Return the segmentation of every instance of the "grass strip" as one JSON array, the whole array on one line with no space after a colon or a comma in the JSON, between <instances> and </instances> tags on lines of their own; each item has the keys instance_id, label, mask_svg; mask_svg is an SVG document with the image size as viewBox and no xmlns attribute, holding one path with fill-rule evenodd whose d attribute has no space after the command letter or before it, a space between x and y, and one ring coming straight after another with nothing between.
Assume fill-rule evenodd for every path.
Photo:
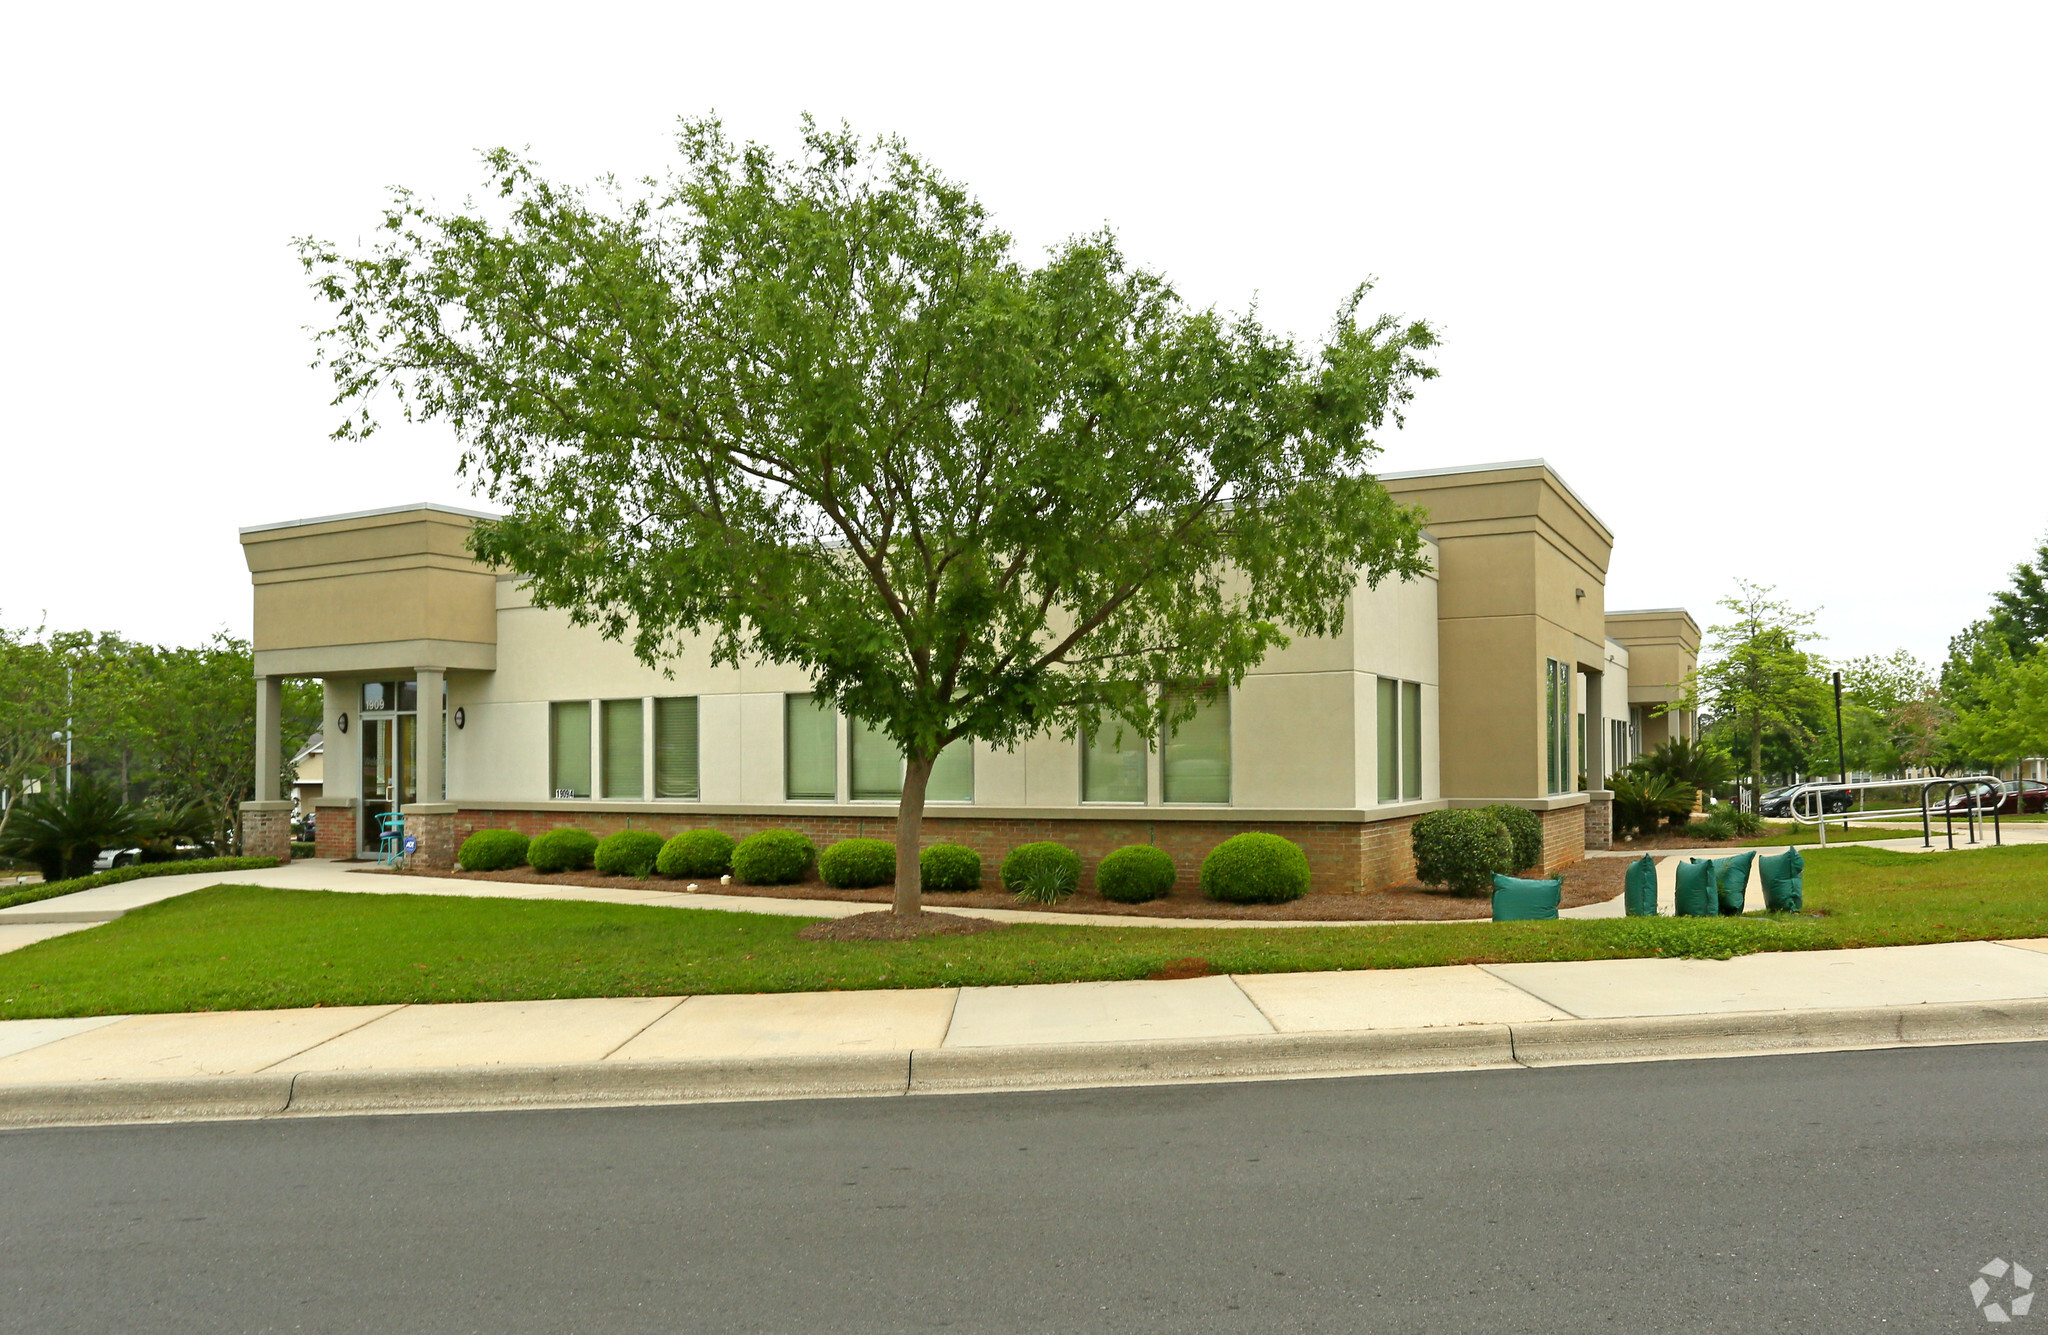
<instances>
[{"instance_id":1,"label":"grass strip","mask_svg":"<svg viewBox=\"0 0 2048 1335\"><path fill-rule=\"evenodd\" d=\"M1852 848L1811 854L1806 867L1807 914L1719 919L1614 919L1298 928L1192 929L1023 925L984 935L889 943L802 942L794 935L809 918L590 903L299 891L247 886L214 886L137 910L113 922L0 955L0 1018L379 1004L1013 984L1144 978L1173 962L1199 957L1218 972L1253 973L1648 957L1721 958L1765 951L1813 950L2036 936L2048 931L2048 846L1916 855Z\"/></svg>"},{"instance_id":2,"label":"grass strip","mask_svg":"<svg viewBox=\"0 0 2048 1335\"><path fill-rule=\"evenodd\" d=\"M0 909L35 902L93 888L160 876L269 869L280 865L277 859L244 857L219 857L215 858L140 864L112 869L62 881L36 884L0 893Z\"/></svg>"}]
</instances>

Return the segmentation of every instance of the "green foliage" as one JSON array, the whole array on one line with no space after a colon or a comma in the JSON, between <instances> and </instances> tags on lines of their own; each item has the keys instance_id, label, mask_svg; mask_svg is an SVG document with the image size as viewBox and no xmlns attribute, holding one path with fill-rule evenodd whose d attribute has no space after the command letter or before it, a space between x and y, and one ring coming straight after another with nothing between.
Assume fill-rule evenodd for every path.
<instances>
[{"instance_id":1,"label":"green foliage","mask_svg":"<svg viewBox=\"0 0 2048 1335\"><path fill-rule=\"evenodd\" d=\"M527 836L515 830L503 829L478 830L468 836L458 850L456 860L459 867L468 871L495 871L512 869L526 865L529 841Z\"/></svg>"},{"instance_id":2,"label":"green foliage","mask_svg":"<svg viewBox=\"0 0 2048 1335\"><path fill-rule=\"evenodd\" d=\"M1129 263L1108 231L1067 240L1032 268L978 202L892 138L869 143L806 123L800 159L730 141L716 120L683 126L681 171L637 191L560 187L510 151L490 153L490 203L445 212L401 191L370 249L353 253L305 239L300 255L335 317L319 338L356 438L375 429L368 405L380 393L455 429L484 488L511 512L474 530L476 555L518 573L534 598L665 663L678 639L709 633L719 659L797 666L832 707L890 736L905 756L906 838L934 756L965 739L1006 746L1051 727L1072 735L1113 717L1146 738L1194 713L1195 692L1162 711L1159 684L1234 683L1290 635L1334 632L1357 585L1424 573L1419 519L1370 476L1376 434L1434 371L1422 360L1437 341L1427 324L1360 316L1364 285L1340 303L1326 343L1306 348L1256 322L1189 306L1157 275Z\"/></svg>"},{"instance_id":3,"label":"green foliage","mask_svg":"<svg viewBox=\"0 0 2048 1335\"><path fill-rule=\"evenodd\" d=\"M922 889L927 892L955 893L979 890L982 874L982 859L973 849L957 844L932 844L922 850L919 858Z\"/></svg>"},{"instance_id":4,"label":"green foliage","mask_svg":"<svg viewBox=\"0 0 2048 1335\"><path fill-rule=\"evenodd\" d=\"M1683 738L1675 738L1659 745L1656 749L1632 762L1628 769L1635 772L1657 775L1700 792L1711 794L1731 783L1735 776L1735 769L1726 751L1703 740L1698 742Z\"/></svg>"},{"instance_id":5,"label":"green foliage","mask_svg":"<svg viewBox=\"0 0 2048 1335\"><path fill-rule=\"evenodd\" d=\"M1709 629L1710 661L1697 672L1686 702L1696 707L1703 703L1744 749L1748 774L1756 792L1763 792L1765 735L1782 735L1799 747L1789 768L1801 768L1806 746L1821 734L1823 719L1832 714L1832 692L1819 660L1803 647L1813 637L1813 616L1770 597L1773 588L1738 579L1736 592L1717 604L1733 613L1733 620Z\"/></svg>"},{"instance_id":6,"label":"green foliage","mask_svg":"<svg viewBox=\"0 0 2048 1335\"><path fill-rule=\"evenodd\" d=\"M194 859L171 863L138 864L94 873L81 877L11 889L0 887L0 909L37 902L84 890L166 875L181 875L270 869L279 865L276 860L267 858L218 857L209 859Z\"/></svg>"},{"instance_id":7,"label":"green foliage","mask_svg":"<svg viewBox=\"0 0 2048 1335\"><path fill-rule=\"evenodd\" d=\"M665 877L712 877L730 874L736 841L730 836L717 830L699 829L680 832L664 844L656 863L656 870Z\"/></svg>"},{"instance_id":8,"label":"green foliage","mask_svg":"<svg viewBox=\"0 0 2048 1335\"><path fill-rule=\"evenodd\" d=\"M1514 842L1506 827L1486 809L1455 809L1428 813L1417 818L1410 833L1418 879L1425 884L1445 886L1459 895L1476 896L1491 893L1493 874L1513 872Z\"/></svg>"},{"instance_id":9,"label":"green foliage","mask_svg":"<svg viewBox=\"0 0 2048 1335\"><path fill-rule=\"evenodd\" d=\"M1514 871L1539 867L1543 858L1543 829L1541 819L1534 813L1526 809L1504 804L1495 804L1482 809L1496 818L1509 832L1513 851Z\"/></svg>"},{"instance_id":10,"label":"green foliage","mask_svg":"<svg viewBox=\"0 0 2048 1335\"><path fill-rule=\"evenodd\" d=\"M804 880L816 859L815 847L808 838L799 832L783 830L768 830L749 835L738 843L732 854L731 863L735 879L742 884L757 885L793 884Z\"/></svg>"},{"instance_id":11,"label":"green foliage","mask_svg":"<svg viewBox=\"0 0 2048 1335\"><path fill-rule=\"evenodd\" d=\"M1028 891L1054 894L1056 899L1072 894L1078 886L1081 873L1081 860L1075 852L1056 842L1042 841L1017 846L1007 855L999 871L1000 882L1007 892L1022 896Z\"/></svg>"},{"instance_id":12,"label":"green foliage","mask_svg":"<svg viewBox=\"0 0 2048 1335\"><path fill-rule=\"evenodd\" d=\"M1660 824L1674 816L1687 817L1693 808L1695 795L1692 789L1662 775L1650 773L1634 778L1624 771L1610 776L1609 787L1613 794L1612 820L1615 833L1626 835L1654 833Z\"/></svg>"},{"instance_id":13,"label":"green foliage","mask_svg":"<svg viewBox=\"0 0 2048 1335\"><path fill-rule=\"evenodd\" d=\"M1216 901L1235 903L1281 903L1301 898L1310 890L1310 869L1303 849L1283 837L1263 832L1249 832L1228 838L1205 857L1199 871L1199 885L1204 895Z\"/></svg>"},{"instance_id":14,"label":"green foliage","mask_svg":"<svg viewBox=\"0 0 2048 1335\"><path fill-rule=\"evenodd\" d=\"M599 840L589 832L571 827L560 827L546 832L532 839L527 848L527 861L534 870L547 874L551 874L590 869L593 865Z\"/></svg>"},{"instance_id":15,"label":"green foliage","mask_svg":"<svg viewBox=\"0 0 2048 1335\"><path fill-rule=\"evenodd\" d=\"M666 841L658 834L651 831L630 829L612 833L599 842L593 855L593 865L598 872L607 875L620 875L643 879L653 874L657 861Z\"/></svg>"},{"instance_id":16,"label":"green foliage","mask_svg":"<svg viewBox=\"0 0 2048 1335\"><path fill-rule=\"evenodd\" d=\"M310 858L314 856L316 851L316 844L311 841L293 841L290 845L290 856L294 859Z\"/></svg>"},{"instance_id":17,"label":"green foliage","mask_svg":"<svg viewBox=\"0 0 2048 1335\"><path fill-rule=\"evenodd\" d=\"M36 865L47 882L85 876L102 849L127 846L147 829L147 817L140 808L125 802L118 790L101 782L87 772L74 774L71 792L58 785L30 795L15 802L5 834L0 836L0 854Z\"/></svg>"},{"instance_id":18,"label":"green foliage","mask_svg":"<svg viewBox=\"0 0 2048 1335\"><path fill-rule=\"evenodd\" d=\"M1728 804L1715 804L1709 811L1704 821L1699 823L1699 831L1704 838L1717 841L1735 838L1749 838L1762 834L1765 828L1763 820L1754 812Z\"/></svg>"},{"instance_id":19,"label":"green foliage","mask_svg":"<svg viewBox=\"0 0 2048 1335\"><path fill-rule=\"evenodd\" d=\"M1020 902L1054 906L1072 896L1077 890L1077 883L1066 874L1065 868L1051 861L1040 861L1032 864L1016 876L1013 894Z\"/></svg>"},{"instance_id":20,"label":"green foliage","mask_svg":"<svg viewBox=\"0 0 2048 1335\"><path fill-rule=\"evenodd\" d=\"M868 838L849 838L830 845L819 856L820 879L829 887L854 889L892 884L895 876L896 848L890 841Z\"/></svg>"},{"instance_id":21,"label":"green foliage","mask_svg":"<svg viewBox=\"0 0 2048 1335\"><path fill-rule=\"evenodd\" d=\"M1994 594L1989 629L2004 641L2013 659L2029 659L2048 636L2048 540L2037 548L2035 559L2018 564L2014 569L2009 587Z\"/></svg>"},{"instance_id":22,"label":"green foliage","mask_svg":"<svg viewBox=\"0 0 2048 1335\"><path fill-rule=\"evenodd\" d=\"M1114 850L1099 862L1096 869L1097 890L1105 900L1128 903L1140 903L1162 898L1170 894L1177 878L1177 871L1171 855L1153 845L1131 845Z\"/></svg>"}]
</instances>

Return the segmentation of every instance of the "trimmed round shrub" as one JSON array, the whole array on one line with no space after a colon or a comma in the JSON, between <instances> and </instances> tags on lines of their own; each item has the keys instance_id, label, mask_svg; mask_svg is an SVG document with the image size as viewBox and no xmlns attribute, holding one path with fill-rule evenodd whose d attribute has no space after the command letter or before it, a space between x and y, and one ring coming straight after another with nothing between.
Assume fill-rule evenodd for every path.
<instances>
[{"instance_id":1,"label":"trimmed round shrub","mask_svg":"<svg viewBox=\"0 0 2048 1335\"><path fill-rule=\"evenodd\" d=\"M518 831L505 829L489 829L475 832L465 839L457 854L457 864L465 871L496 871L521 867L527 864L528 837Z\"/></svg>"},{"instance_id":2,"label":"trimmed round shrub","mask_svg":"<svg viewBox=\"0 0 2048 1335\"><path fill-rule=\"evenodd\" d=\"M609 835L597 844L593 859L596 870L605 875L622 875L643 879L652 874L665 842L657 833L644 830L624 830Z\"/></svg>"},{"instance_id":3,"label":"trimmed round shrub","mask_svg":"<svg viewBox=\"0 0 2048 1335\"><path fill-rule=\"evenodd\" d=\"M1513 851L1514 871L1540 867L1543 854L1543 832L1541 819L1534 813L1523 808L1507 805L1493 805L1482 809L1496 817L1509 833Z\"/></svg>"},{"instance_id":4,"label":"trimmed round shrub","mask_svg":"<svg viewBox=\"0 0 2048 1335\"><path fill-rule=\"evenodd\" d=\"M1176 881L1177 873L1172 857L1163 850L1151 845L1134 845L1120 848L1105 856L1098 864L1096 870L1097 889L1104 899L1126 903L1141 903L1164 897L1170 893Z\"/></svg>"},{"instance_id":5,"label":"trimmed round shrub","mask_svg":"<svg viewBox=\"0 0 2048 1335\"><path fill-rule=\"evenodd\" d=\"M784 830L767 830L748 836L737 844L731 856L732 874L739 883L754 885L796 884L804 879L816 857L816 851L810 840L799 832Z\"/></svg>"},{"instance_id":6,"label":"trimmed round shrub","mask_svg":"<svg viewBox=\"0 0 2048 1335\"><path fill-rule=\"evenodd\" d=\"M1198 879L1202 893L1213 900L1234 903L1280 903L1300 898L1310 890L1310 870L1304 851L1297 845L1283 837L1263 832L1249 832L1226 839L1204 858Z\"/></svg>"},{"instance_id":7,"label":"trimmed round shrub","mask_svg":"<svg viewBox=\"0 0 2048 1335\"><path fill-rule=\"evenodd\" d=\"M892 884L895 878L896 848L892 842L868 838L850 838L833 843L818 856L820 877L826 885L836 888L855 889Z\"/></svg>"},{"instance_id":8,"label":"trimmed round shrub","mask_svg":"<svg viewBox=\"0 0 2048 1335\"><path fill-rule=\"evenodd\" d=\"M703 829L683 831L670 839L664 844L656 861L656 871L665 876L721 876L730 873L735 842L731 836L715 830Z\"/></svg>"},{"instance_id":9,"label":"trimmed round shrub","mask_svg":"<svg viewBox=\"0 0 2048 1335\"><path fill-rule=\"evenodd\" d=\"M925 892L953 893L979 890L983 865L980 855L972 849L956 844L939 843L924 848L919 855L921 888Z\"/></svg>"},{"instance_id":10,"label":"trimmed round shrub","mask_svg":"<svg viewBox=\"0 0 2048 1335\"><path fill-rule=\"evenodd\" d=\"M1436 811L1417 818L1411 832L1418 879L1426 884L1445 886L1456 894L1475 896L1491 893L1493 874L1513 872L1516 849L1506 826L1486 808Z\"/></svg>"},{"instance_id":11,"label":"trimmed round shrub","mask_svg":"<svg viewBox=\"0 0 2048 1335\"><path fill-rule=\"evenodd\" d=\"M1004 890L1015 895L1029 890L1039 897L1051 893L1054 902L1078 888L1082 863L1075 852L1056 842L1042 841L1019 846L1011 850L1000 868L999 877Z\"/></svg>"},{"instance_id":12,"label":"trimmed round shrub","mask_svg":"<svg viewBox=\"0 0 2048 1335\"><path fill-rule=\"evenodd\" d=\"M598 844L596 837L586 831L570 827L552 829L531 840L527 850L527 862L537 871L550 874L589 869L593 864Z\"/></svg>"}]
</instances>

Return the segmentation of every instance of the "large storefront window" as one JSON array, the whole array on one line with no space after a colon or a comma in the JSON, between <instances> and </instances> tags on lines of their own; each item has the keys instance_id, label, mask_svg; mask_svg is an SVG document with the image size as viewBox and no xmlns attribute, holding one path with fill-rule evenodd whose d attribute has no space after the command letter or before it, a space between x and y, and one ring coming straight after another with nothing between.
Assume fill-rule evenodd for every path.
<instances>
[{"instance_id":1,"label":"large storefront window","mask_svg":"<svg viewBox=\"0 0 2048 1335\"><path fill-rule=\"evenodd\" d=\"M856 800L900 800L905 761L895 744L883 731L855 720L849 724L852 797ZM961 739L947 746L937 757L927 783L926 800L933 802L970 802L974 799L972 743Z\"/></svg>"},{"instance_id":2,"label":"large storefront window","mask_svg":"<svg viewBox=\"0 0 2048 1335\"><path fill-rule=\"evenodd\" d=\"M837 796L837 718L829 703L819 701L812 693L785 696L785 729L786 797L790 800L811 800L834 801Z\"/></svg>"},{"instance_id":3,"label":"large storefront window","mask_svg":"<svg viewBox=\"0 0 2048 1335\"><path fill-rule=\"evenodd\" d=\"M643 742L643 711L641 699L603 700L601 719L602 792L605 798L620 800L640 800L644 797Z\"/></svg>"},{"instance_id":4,"label":"large storefront window","mask_svg":"<svg viewBox=\"0 0 2048 1335\"><path fill-rule=\"evenodd\" d=\"M1162 800L1167 803L1229 804L1231 797L1231 713L1228 693L1220 692L1197 702L1194 717L1182 723L1164 740L1161 750ZM1185 705L1185 697L1169 694L1163 703L1168 712Z\"/></svg>"},{"instance_id":5,"label":"large storefront window","mask_svg":"<svg viewBox=\"0 0 2048 1335\"><path fill-rule=\"evenodd\" d=\"M1545 706L1546 734L1546 780L1548 793L1568 792L1574 777L1571 767L1571 669L1557 660L1546 659Z\"/></svg>"},{"instance_id":6,"label":"large storefront window","mask_svg":"<svg viewBox=\"0 0 2048 1335\"><path fill-rule=\"evenodd\" d=\"M1126 725L1106 718L1096 732L1082 737L1082 797L1084 802L1145 803L1147 799L1147 768L1148 752L1144 741Z\"/></svg>"},{"instance_id":7,"label":"large storefront window","mask_svg":"<svg viewBox=\"0 0 2048 1335\"><path fill-rule=\"evenodd\" d=\"M698 701L696 697L656 698L654 714L655 794L657 800L694 800L700 797L699 772Z\"/></svg>"}]
</instances>

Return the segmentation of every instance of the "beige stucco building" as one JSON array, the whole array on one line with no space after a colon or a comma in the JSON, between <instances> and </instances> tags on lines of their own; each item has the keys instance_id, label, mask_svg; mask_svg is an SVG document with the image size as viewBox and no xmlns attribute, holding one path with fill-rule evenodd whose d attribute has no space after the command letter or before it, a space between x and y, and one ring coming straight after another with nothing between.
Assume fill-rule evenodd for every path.
<instances>
[{"instance_id":1,"label":"beige stucco building","mask_svg":"<svg viewBox=\"0 0 2048 1335\"><path fill-rule=\"evenodd\" d=\"M1156 842L1191 871L1210 846L1245 828L1273 829L1303 844L1322 888L1373 888L1409 878L1408 824L1443 806L1511 802L1543 814L1550 866L1606 841L1605 794L1581 775L1602 776L1644 742L1645 717L1690 671L1683 613L1606 615L1603 588L1614 536L1543 461L1524 462L1383 477L1398 499L1426 508L1432 576L1355 590L1339 635L1296 639L1161 747L1040 735L1013 750L956 743L936 772L925 837L976 845L990 867L1016 842L1056 837L1093 859L1124 842ZM654 669L560 611L534 607L518 579L473 562L464 544L476 513L426 504L247 528L240 535L254 584L259 776L276 774L278 682L316 676L325 685L323 789L316 803L321 856L370 854L400 815L428 863L445 865L466 833L489 826L678 829L709 824L735 834L776 826L803 828L816 839L891 834L901 759L865 727L815 709L802 672L778 665L714 666L703 644ZM248 842L255 848L282 821L274 776L247 809Z\"/></svg>"}]
</instances>

